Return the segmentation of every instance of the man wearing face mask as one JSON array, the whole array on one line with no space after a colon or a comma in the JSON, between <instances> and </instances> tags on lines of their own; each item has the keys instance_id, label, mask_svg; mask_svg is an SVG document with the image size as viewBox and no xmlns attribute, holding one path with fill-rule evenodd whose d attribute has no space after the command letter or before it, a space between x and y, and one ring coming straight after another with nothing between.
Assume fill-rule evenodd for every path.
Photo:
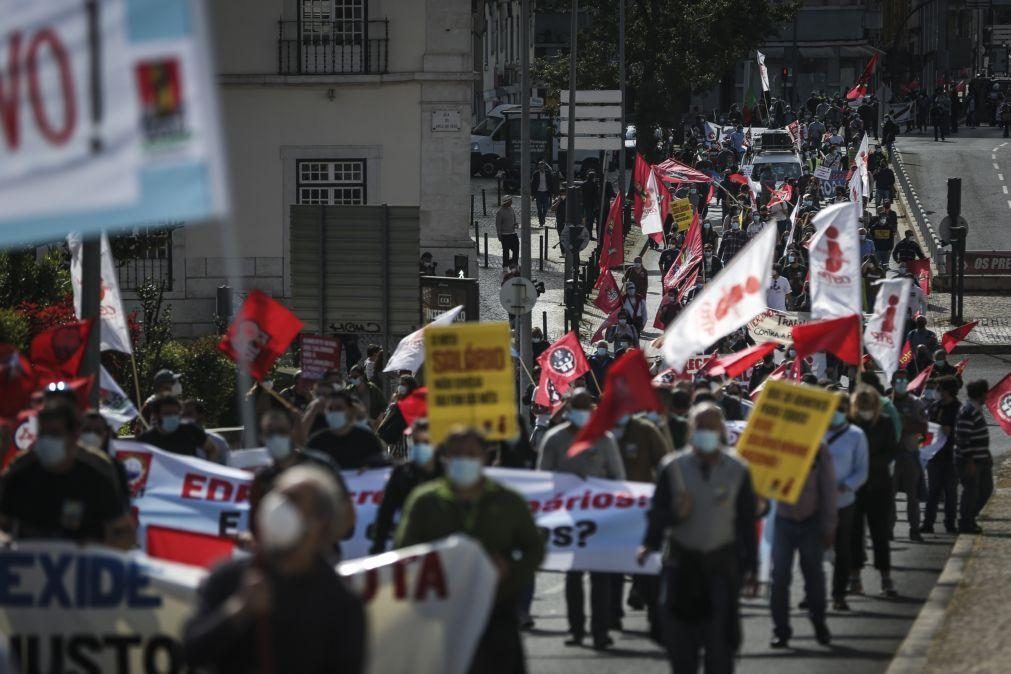
<instances>
[{"instance_id":1,"label":"man wearing face mask","mask_svg":"<svg viewBox=\"0 0 1011 674\"><path fill-rule=\"evenodd\" d=\"M743 231L741 231L740 223L732 219L729 231L725 230L716 256L720 261L723 266L727 265L737 253L739 253L747 243L747 237Z\"/></svg>"},{"instance_id":2,"label":"man wearing face mask","mask_svg":"<svg viewBox=\"0 0 1011 674\"><path fill-rule=\"evenodd\" d=\"M38 436L31 450L18 454L0 479L0 528L16 540L57 539L86 543L101 543L126 549L135 546L133 526L126 503L129 497L122 492L121 483L111 459L104 453L80 445L79 438L80 422L72 405L61 400L49 400L37 414Z\"/></svg>"},{"instance_id":3,"label":"man wearing face mask","mask_svg":"<svg viewBox=\"0 0 1011 674\"><path fill-rule=\"evenodd\" d=\"M924 399L931 403L928 410L929 420L938 424L946 439L944 445L927 463L927 495L922 525L919 532L933 534L939 503L944 498L944 525L947 533L956 533L957 497L957 477L954 464L953 450L955 441L955 427L960 406L958 398L959 384L954 377L946 376L928 381L924 391Z\"/></svg>"},{"instance_id":4,"label":"man wearing face mask","mask_svg":"<svg viewBox=\"0 0 1011 674\"><path fill-rule=\"evenodd\" d=\"M667 293L666 299L659 308L658 313L658 319L664 330L665 328L676 319L682 308L678 300L678 292L676 288L671 288Z\"/></svg>"},{"instance_id":5,"label":"man wearing face mask","mask_svg":"<svg viewBox=\"0 0 1011 674\"><path fill-rule=\"evenodd\" d=\"M638 299L645 300L647 294L648 284L648 274L642 263L642 258L638 256L634 258L633 265L627 269L622 279L622 286L626 287L631 283L634 287L634 294Z\"/></svg>"},{"instance_id":6,"label":"man wearing face mask","mask_svg":"<svg viewBox=\"0 0 1011 674\"><path fill-rule=\"evenodd\" d=\"M639 563L644 565L649 555L666 547L664 564L660 577L660 613L665 622L666 648L674 674L695 674L704 660L706 673L733 672L735 654L741 643L738 599L742 586L750 595L756 589L757 551L755 524L757 503L747 465L727 452L723 413L715 404L705 403L694 406L689 415L689 449L664 464L657 478L656 487L647 518L646 533L636 555Z\"/></svg>"},{"instance_id":7,"label":"man wearing face mask","mask_svg":"<svg viewBox=\"0 0 1011 674\"><path fill-rule=\"evenodd\" d=\"M434 541L456 533L463 533L475 539L484 549L498 570L499 578L496 599L469 670L475 674L514 674L525 670L525 662L519 630L516 606L519 593L531 584L544 553L544 543L523 497L484 475L483 470L487 457L482 436L473 428L453 428L439 450L447 476L417 487L408 498L395 537L395 548Z\"/></svg>"},{"instance_id":8,"label":"man wearing face mask","mask_svg":"<svg viewBox=\"0 0 1011 674\"><path fill-rule=\"evenodd\" d=\"M589 448L572 457L567 454L576 437L589 420L594 408L592 397L586 389L574 389L566 405L566 423L560 424L547 433L541 445L538 470L571 473L584 478L591 477L623 481L626 477L623 461L613 435L608 431ZM590 572L591 633L595 650L605 650L613 643L608 634L612 617L611 593L613 582L610 574ZM575 646L581 645L586 635L583 578L585 572L571 571L566 573L565 587L567 614L570 638L564 643Z\"/></svg>"},{"instance_id":9,"label":"man wearing face mask","mask_svg":"<svg viewBox=\"0 0 1011 674\"><path fill-rule=\"evenodd\" d=\"M314 466L295 466L280 475L273 490L259 503L252 526L256 537L256 550L253 556L224 563L212 571L199 589L197 611L184 627L183 648L189 666L208 667L222 674L245 674L249 672L345 672L360 674L365 668L365 619L362 601L344 585L328 558L345 518L342 490L328 472Z\"/></svg>"},{"instance_id":10,"label":"man wearing face mask","mask_svg":"<svg viewBox=\"0 0 1011 674\"><path fill-rule=\"evenodd\" d=\"M370 381L366 376L365 369L362 365L356 365L349 370L348 389L364 406L367 411L368 419L373 422L380 418L386 409L387 401L380 388Z\"/></svg>"},{"instance_id":11,"label":"man wearing face mask","mask_svg":"<svg viewBox=\"0 0 1011 674\"><path fill-rule=\"evenodd\" d=\"M202 429L195 425L182 423L182 406L179 400L171 395L164 395L153 402L151 406L153 427L139 436L137 440L175 454L205 458L212 461L219 461L220 455L217 446Z\"/></svg>"},{"instance_id":12,"label":"man wearing face mask","mask_svg":"<svg viewBox=\"0 0 1011 674\"><path fill-rule=\"evenodd\" d=\"M939 346L938 339L936 333L927 328L927 321L924 315L920 314L915 317L914 321L915 327L907 333L907 339L911 349L914 353L921 345L925 346L929 353L935 353Z\"/></svg>"},{"instance_id":13,"label":"man wearing face mask","mask_svg":"<svg viewBox=\"0 0 1011 674\"><path fill-rule=\"evenodd\" d=\"M376 518L372 546L369 554L378 554L384 551L394 529L394 517L401 511L411 492L420 485L429 481L443 476L442 465L437 459L434 447L430 441L428 419L417 419L408 431L409 443L409 457L407 462L394 467L387 482L380 507Z\"/></svg>"},{"instance_id":14,"label":"man wearing face mask","mask_svg":"<svg viewBox=\"0 0 1011 674\"><path fill-rule=\"evenodd\" d=\"M636 291L636 287L631 283L626 284L621 307L628 317L630 322L640 335L645 326L648 317L646 300L638 295Z\"/></svg>"},{"instance_id":15,"label":"man wearing face mask","mask_svg":"<svg viewBox=\"0 0 1011 674\"><path fill-rule=\"evenodd\" d=\"M702 277L706 280L711 280L722 270L724 265L722 261L714 255L714 250L712 244L705 244L703 251L703 256Z\"/></svg>"},{"instance_id":16,"label":"man wearing face mask","mask_svg":"<svg viewBox=\"0 0 1011 674\"><path fill-rule=\"evenodd\" d=\"M601 340L596 343L594 352L587 359L594 376L590 380L588 387L592 395L599 398L602 392L599 389L598 384L602 385L605 380L606 374L614 359L609 352L607 341ZM535 447L538 446L535 442Z\"/></svg>"},{"instance_id":17,"label":"man wearing face mask","mask_svg":"<svg viewBox=\"0 0 1011 674\"><path fill-rule=\"evenodd\" d=\"M327 398L323 414L327 426L310 437L307 443L308 447L324 453L336 462L342 470L353 470L386 465L387 461L382 445L375 433L355 425L354 420L353 407L356 402L352 394L346 391L336 391Z\"/></svg>"},{"instance_id":18,"label":"man wearing face mask","mask_svg":"<svg viewBox=\"0 0 1011 674\"><path fill-rule=\"evenodd\" d=\"M151 407L155 401L161 396L170 395L177 397L182 396L183 390L180 380L182 375L173 372L167 369L162 369L157 372L153 381L153 393L144 402L140 411L143 418L150 424L152 417L152 411Z\"/></svg>"},{"instance_id":19,"label":"man wearing face mask","mask_svg":"<svg viewBox=\"0 0 1011 674\"><path fill-rule=\"evenodd\" d=\"M786 311L786 296L790 289L789 285L786 280L782 278L778 268L773 267L771 276L766 290L767 306L771 309L779 311Z\"/></svg>"},{"instance_id":20,"label":"man wearing face mask","mask_svg":"<svg viewBox=\"0 0 1011 674\"><path fill-rule=\"evenodd\" d=\"M907 518L909 526L909 539L918 542L924 541L920 532L920 485L923 479L919 450L921 440L928 430L928 419L926 405L919 399L908 391L909 377L905 370L900 369L893 374L891 400L901 418L902 428L900 439L900 451L894 466L894 483L896 492L906 493L907 499Z\"/></svg>"},{"instance_id":21,"label":"man wearing face mask","mask_svg":"<svg viewBox=\"0 0 1011 674\"><path fill-rule=\"evenodd\" d=\"M129 509L131 504L130 497L129 477L123 464L115 458L111 444L113 431L98 410L88 409L82 416L78 442L82 447L96 451L109 457L120 487L124 508Z\"/></svg>"},{"instance_id":22,"label":"man wearing face mask","mask_svg":"<svg viewBox=\"0 0 1011 674\"><path fill-rule=\"evenodd\" d=\"M620 347L622 351L632 345L638 343L639 334L635 327L630 321L628 313L623 309L619 310L617 323L609 327L605 332L605 336L608 341L615 344L615 359L618 355L619 343L624 345Z\"/></svg>"},{"instance_id":23,"label":"man wearing face mask","mask_svg":"<svg viewBox=\"0 0 1011 674\"><path fill-rule=\"evenodd\" d=\"M961 383L961 377L955 367L948 362L947 357L947 352L942 348L934 350L933 357L933 368L930 375L930 379L934 379L945 376L951 376Z\"/></svg>"},{"instance_id":24,"label":"man wearing face mask","mask_svg":"<svg viewBox=\"0 0 1011 674\"><path fill-rule=\"evenodd\" d=\"M835 556L831 589L834 610L847 611L851 609L845 599L852 560L851 550L852 529L855 510L856 491L866 482L868 474L868 446L866 437L861 429L849 423L848 417L850 404L847 395L840 393L837 407L826 435L826 443L832 459L837 489L837 524L834 543Z\"/></svg>"},{"instance_id":25,"label":"man wearing face mask","mask_svg":"<svg viewBox=\"0 0 1011 674\"><path fill-rule=\"evenodd\" d=\"M546 340L542 330L540 327L533 327L531 330L531 340L533 357L535 361L544 353L550 345L548 341Z\"/></svg>"}]
</instances>

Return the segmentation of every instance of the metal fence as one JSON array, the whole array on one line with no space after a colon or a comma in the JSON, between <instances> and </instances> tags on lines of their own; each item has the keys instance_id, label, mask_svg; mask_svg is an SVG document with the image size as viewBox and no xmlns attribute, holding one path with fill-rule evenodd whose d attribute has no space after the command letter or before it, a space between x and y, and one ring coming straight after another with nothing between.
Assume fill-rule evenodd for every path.
<instances>
[{"instance_id":1,"label":"metal fence","mask_svg":"<svg viewBox=\"0 0 1011 674\"><path fill-rule=\"evenodd\" d=\"M173 290L173 261L172 228L151 228L139 231L136 235L126 235L115 242L115 246L128 247L128 253L117 271L120 288L124 291L137 291L148 279L165 285L165 291Z\"/></svg>"},{"instance_id":2,"label":"metal fence","mask_svg":"<svg viewBox=\"0 0 1011 674\"><path fill-rule=\"evenodd\" d=\"M382 74L388 72L389 32L389 19L375 20L325 21L314 20L279 21L278 58L278 73L283 75L344 74Z\"/></svg>"}]
</instances>

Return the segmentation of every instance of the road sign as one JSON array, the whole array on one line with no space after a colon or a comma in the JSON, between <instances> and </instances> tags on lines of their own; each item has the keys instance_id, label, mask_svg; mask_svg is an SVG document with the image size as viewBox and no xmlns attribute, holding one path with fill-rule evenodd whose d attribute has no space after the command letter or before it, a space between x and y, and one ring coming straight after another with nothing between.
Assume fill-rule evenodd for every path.
<instances>
[{"instance_id":1,"label":"road sign","mask_svg":"<svg viewBox=\"0 0 1011 674\"><path fill-rule=\"evenodd\" d=\"M584 226L580 225L574 226L568 223L562 230L560 238L560 244L562 249L567 255L571 253L571 243L575 240L577 252L585 249L589 242L589 232Z\"/></svg>"},{"instance_id":2,"label":"road sign","mask_svg":"<svg viewBox=\"0 0 1011 674\"><path fill-rule=\"evenodd\" d=\"M500 301L504 309L509 313L515 315L522 315L529 314L536 304L537 296L536 288L530 280L520 277L512 277L503 284L500 290Z\"/></svg>"},{"instance_id":3,"label":"road sign","mask_svg":"<svg viewBox=\"0 0 1011 674\"><path fill-rule=\"evenodd\" d=\"M951 218L949 216L945 216L941 221L939 225L938 231L940 238L943 242L950 242L954 238L951 230L952 226ZM968 229L968 224L965 218L959 215L959 226Z\"/></svg>"}]
</instances>

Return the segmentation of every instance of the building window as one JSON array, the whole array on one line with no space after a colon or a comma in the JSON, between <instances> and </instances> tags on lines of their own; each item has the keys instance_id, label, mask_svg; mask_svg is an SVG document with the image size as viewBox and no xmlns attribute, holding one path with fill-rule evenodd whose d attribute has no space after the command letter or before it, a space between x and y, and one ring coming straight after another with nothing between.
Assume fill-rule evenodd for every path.
<instances>
[{"instance_id":1,"label":"building window","mask_svg":"<svg viewBox=\"0 0 1011 674\"><path fill-rule=\"evenodd\" d=\"M149 281L161 286L167 291L173 291L173 246L172 231L181 227L182 222L154 227L137 228L133 233L115 235L109 238L113 254L117 262L117 273L120 289L125 292L135 292Z\"/></svg>"},{"instance_id":2,"label":"building window","mask_svg":"<svg viewBox=\"0 0 1011 674\"><path fill-rule=\"evenodd\" d=\"M366 159L329 159L327 160L297 160L297 205L361 205L366 203Z\"/></svg>"}]
</instances>

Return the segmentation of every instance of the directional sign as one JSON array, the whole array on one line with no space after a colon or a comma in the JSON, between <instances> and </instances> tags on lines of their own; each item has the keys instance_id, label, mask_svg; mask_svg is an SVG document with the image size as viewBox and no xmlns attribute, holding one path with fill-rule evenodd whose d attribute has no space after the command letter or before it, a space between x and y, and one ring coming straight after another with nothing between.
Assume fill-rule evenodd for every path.
<instances>
[{"instance_id":1,"label":"directional sign","mask_svg":"<svg viewBox=\"0 0 1011 674\"><path fill-rule=\"evenodd\" d=\"M522 315L529 314L534 308L537 298L536 288L530 280L520 277L512 277L503 284L500 290L500 300L503 307L508 313L515 315Z\"/></svg>"},{"instance_id":2,"label":"directional sign","mask_svg":"<svg viewBox=\"0 0 1011 674\"><path fill-rule=\"evenodd\" d=\"M945 216L939 224L938 232L941 240L945 242L949 242L953 240L951 217ZM968 224L965 218L959 215L959 226L968 229Z\"/></svg>"}]
</instances>

